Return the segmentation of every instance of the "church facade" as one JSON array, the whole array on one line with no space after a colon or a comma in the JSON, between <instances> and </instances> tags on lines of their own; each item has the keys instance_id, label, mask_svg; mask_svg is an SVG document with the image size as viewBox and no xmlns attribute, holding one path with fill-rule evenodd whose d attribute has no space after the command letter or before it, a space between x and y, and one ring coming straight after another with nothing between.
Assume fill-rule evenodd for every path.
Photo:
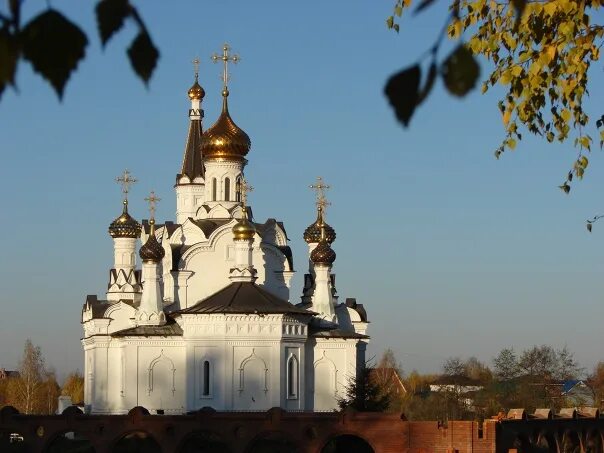
<instances>
[{"instance_id":1,"label":"church facade","mask_svg":"<svg viewBox=\"0 0 604 453\"><path fill-rule=\"evenodd\" d=\"M88 296L82 310L86 410L94 414L124 414L137 405L146 407L151 413L181 414L209 407L219 410L265 410L274 406L289 410L334 410L350 379L365 362L367 316L363 306L352 299L339 303L332 269L336 256L331 246L337 235L324 219L326 186L321 179L313 186L317 191L317 218L303 233L310 249L301 302L291 303L290 286L294 275L293 258L284 224L274 219L256 222L246 198L250 188L243 175L252 140L231 118L228 108L228 64L239 60L225 44L222 54L212 58L224 65L221 115L211 127L204 130L202 103L205 93L196 75L190 91L189 127L182 166L176 177L176 219L156 224L154 212L158 198L150 194L150 220L139 222L128 213L128 187L135 181L127 171L118 180L124 187L123 213L108 228L114 244L114 260L105 297Z\"/></svg>"}]
</instances>

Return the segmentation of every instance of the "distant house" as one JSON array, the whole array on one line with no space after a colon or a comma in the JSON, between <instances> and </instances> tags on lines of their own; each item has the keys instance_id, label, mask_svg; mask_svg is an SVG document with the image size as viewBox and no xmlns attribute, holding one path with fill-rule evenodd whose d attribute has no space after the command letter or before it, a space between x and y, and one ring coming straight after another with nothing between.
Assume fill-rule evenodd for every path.
<instances>
[{"instance_id":1,"label":"distant house","mask_svg":"<svg viewBox=\"0 0 604 453\"><path fill-rule=\"evenodd\" d=\"M476 380L463 375L443 375L430 384L430 391L435 392L453 392L459 394L465 394L478 391L484 387Z\"/></svg>"},{"instance_id":2,"label":"distant house","mask_svg":"<svg viewBox=\"0 0 604 453\"><path fill-rule=\"evenodd\" d=\"M393 397L401 397L407 394L407 390L397 370L391 367L378 367L372 369L370 373L370 379L382 388L387 390Z\"/></svg>"},{"instance_id":3,"label":"distant house","mask_svg":"<svg viewBox=\"0 0 604 453\"><path fill-rule=\"evenodd\" d=\"M594 393L590 387L582 380L567 380L563 381L561 391L562 389L561 395L564 399L565 406L583 407L586 406L595 406Z\"/></svg>"},{"instance_id":4,"label":"distant house","mask_svg":"<svg viewBox=\"0 0 604 453\"><path fill-rule=\"evenodd\" d=\"M15 378L19 377L19 372L17 371L13 371L7 370L3 368L0 368L0 380L11 378Z\"/></svg>"}]
</instances>

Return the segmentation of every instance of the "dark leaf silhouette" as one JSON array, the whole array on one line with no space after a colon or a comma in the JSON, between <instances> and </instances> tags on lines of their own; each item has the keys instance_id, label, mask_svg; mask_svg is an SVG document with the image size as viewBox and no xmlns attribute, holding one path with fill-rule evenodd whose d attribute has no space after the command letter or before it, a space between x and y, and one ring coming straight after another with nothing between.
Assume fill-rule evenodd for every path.
<instances>
[{"instance_id":1,"label":"dark leaf silhouette","mask_svg":"<svg viewBox=\"0 0 604 453\"><path fill-rule=\"evenodd\" d=\"M455 49L445 60L441 69L444 83L450 93L457 96L462 97L474 88L480 75L480 68L471 51L462 44Z\"/></svg>"},{"instance_id":2,"label":"dark leaf silhouette","mask_svg":"<svg viewBox=\"0 0 604 453\"><path fill-rule=\"evenodd\" d=\"M65 85L71 74L85 54L85 49L89 41L80 28L56 10L50 9L34 18L26 25L21 34L22 48L24 58L30 61L35 71L41 74L53 87L61 100Z\"/></svg>"},{"instance_id":3,"label":"dark leaf silhouette","mask_svg":"<svg viewBox=\"0 0 604 453\"><path fill-rule=\"evenodd\" d=\"M592 223L588 221L586 225L588 231L591 232L592 232Z\"/></svg>"},{"instance_id":4,"label":"dark leaf silhouette","mask_svg":"<svg viewBox=\"0 0 604 453\"><path fill-rule=\"evenodd\" d=\"M430 93L436 79L437 73L437 67L435 62L432 62L429 68L427 77L424 86L419 93L417 103L418 105L422 103L427 97Z\"/></svg>"},{"instance_id":5,"label":"dark leaf silhouette","mask_svg":"<svg viewBox=\"0 0 604 453\"><path fill-rule=\"evenodd\" d=\"M158 61L159 56L159 52L152 42L147 32L141 31L134 40L128 50L127 53L134 70L141 79L146 83L148 82Z\"/></svg>"},{"instance_id":6,"label":"dark leaf silhouette","mask_svg":"<svg viewBox=\"0 0 604 453\"><path fill-rule=\"evenodd\" d=\"M417 105L419 96L418 92L421 75L421 69L419 65L415 65L400 72L392 76L388 81L385 87L385 93L390 103L395 110L396 115L399 121L406 127L407 127Z\"/></svg>"},{"instance_id":7,"label":"dark leaf silhouette","mask_svg":"<svg viewBox=\"0 0 604 453\"><path fill-rule=\"evenodd\" d=\"M131 7L128 0L101 0L96 7L96 15L100 37L103 47L115 33L120 30L123 25L125 20L129 15L131 11Z\"/></svg>"},{"instance_id":8,"label":"dark leaf silhouette","mask_svg":"<svg viewBox=\"0 0 604 453\"><path fill-rule=\"evenodd\" d=\"M8 84L14 86L14 77L17 65L18 57L18 45L14 37L6 28L0 29L0 97Z\"/></svg>"}]
</instances>

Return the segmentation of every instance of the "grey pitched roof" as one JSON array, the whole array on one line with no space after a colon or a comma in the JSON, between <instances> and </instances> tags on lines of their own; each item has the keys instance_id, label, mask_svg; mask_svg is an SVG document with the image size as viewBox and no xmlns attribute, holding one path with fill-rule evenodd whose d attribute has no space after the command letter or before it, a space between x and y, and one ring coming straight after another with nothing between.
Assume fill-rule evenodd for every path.
<instances>
[{"instance_id":1,"label":"grey pitched roof","mask_svg":"<svg viewBox=\"0 0 604 453\"><path fill-rule=\"evenodd\" d=\"M342 338L349 339L347 338L356 339L366 339L371 338L367 335L359 334L355 332L348 331L340 329L319 329L311 327L309 330L309 335L313 337L326 338Z\"/></svg>"},{"instance_id":2,"label":"grey pitched roof","mask_svg":"<svg viewBox=\"0 0 604 453\"><path fill-rule=\"evenodd\" d=\"M192 181L198 176L204 177L204 169L201 148L201 139L202 131L201 120L191 120L190 123L181 172L181 175L185 175Z\"/></svg>"},{"instance_id":3,"label":"grey pitched roof","mask_svg":"<svg viewBox=\"0 0 604 453\"><path fill-rule=\"evenodd\" d=\"M287 301L276 296L255 284L250 282L234 282L210 296L198 302L191 307L181 310L175 313L192 314L227 313L233 313L250 314L254 313L265 314L286 314L284 313L312 315L314 313L308 310L296 307Z\"/></svg>"},{"instance_id":4,"label":"grey pitched roof","mask_svg":"<svg viewBox=\"0 0 604 453\"><path fill-rule=\"evenodd\" d=\"M167 324L160 326L139 326L121 330L111 334L112 337L141 336L149 337L152 336L182 336L183 332L180 326L172 319L168 319Z\"/></svg>"}]
</instances>

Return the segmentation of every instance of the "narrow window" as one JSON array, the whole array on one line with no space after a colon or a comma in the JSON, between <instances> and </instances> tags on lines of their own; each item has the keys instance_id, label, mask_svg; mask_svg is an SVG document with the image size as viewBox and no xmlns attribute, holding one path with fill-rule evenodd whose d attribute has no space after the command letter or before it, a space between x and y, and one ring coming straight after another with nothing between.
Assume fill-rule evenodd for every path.
<instances>
[{"instance_id":1,"label":"narrow window","mask_svg":"<svg viewBox=\"0 0 604 453\"><path fill-rule=\"evenodd\" d=\"M224 200L226 201L230 201L230 180L227 176L227 178L225 178L224 187Z\"/></svg>"},{"instance_id":2,"label":"narrow window","mask_svg":"<svg viewBox=\"0 0 604 453\"><path fill-rule=\"evenodd\" d=\"M241 178L238 177L236 181L236 200L237 202L241 202Z\"/></svg>"},{"instance_id":3,"label":"narrow window","mask_svg":"<svg viewBox=\"0 0 604 453\"><path fill-rule=\"evenodd\" d=\"M295 356L291 356L288 362L288 398L293 399L297 398L298 392L298 364L297 360Z\"/></svg>"},{"instance_id":4,"label":"narrow window","mask_svg":"<svg viewBox=\"0 0 604 453\"><path fill-rule=\"evenodd\" d=\"M210 365L209 361L204 361L203 368L203 396L209 396L210 394Z\"/></svg>"},{"instance_id":5,"label":"narrow window","mask_svg":"<svg viewBox=\"0 0 604 453\"><path fill-rule=\"evenodd\" d=\"M213 178L212 181L212 201L216 201L217 195L217 182L215 178Z\"/></svg>"}]
</instances>

